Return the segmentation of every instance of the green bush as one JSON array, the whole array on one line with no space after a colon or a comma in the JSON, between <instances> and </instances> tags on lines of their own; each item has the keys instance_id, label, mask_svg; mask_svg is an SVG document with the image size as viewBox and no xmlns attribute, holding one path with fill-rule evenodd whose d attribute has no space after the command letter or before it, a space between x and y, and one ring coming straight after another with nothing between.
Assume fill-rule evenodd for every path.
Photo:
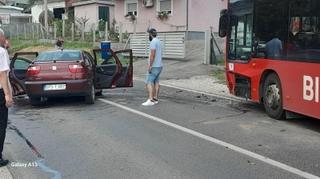
<instances>
[{"instance_id":1,"label":"green bush","mask_svg":"<svg viewBox=\"0 0 320 179\"><path fill-rule=\"evenodd\" d=\"M98 23L98 30L101 31L105 31L106 26L106 22L102 19L100 19Z\"/></svg>"}]
</instances>

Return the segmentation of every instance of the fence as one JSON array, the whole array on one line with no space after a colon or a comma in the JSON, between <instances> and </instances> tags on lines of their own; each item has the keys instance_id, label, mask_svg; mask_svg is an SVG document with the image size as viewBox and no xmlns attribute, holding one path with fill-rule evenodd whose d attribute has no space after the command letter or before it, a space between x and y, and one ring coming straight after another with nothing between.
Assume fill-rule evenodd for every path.
<instances>
[{"instance_id":1,"label":"fence","mask_svg":"<svg viewBox=\"0 0 320 179\"><path fill-rule=\"evenodd\" d=\"M205 58L206 57L205 52L206 54L205 41L206 39L205 32L192 32L188 31L190 32L186 32L186 60L198 59L201 60Z\"/></svg>"},{"instance_id":2,"label":"fence","mask_svg":"<svg viewBox=\"0 0 320 179\"><path fill-rule=\"evenodd\" d=\"M106 26L105 30L100 29L100 32L98 29L99 25L95 24L91 27L89 31L85 31L85 27L76 23L59 21L54 23L49 28L47 32L41 24L37 23L16 24L2 25L1 28L5 31L5 35L11 39L28 40L38 40L43 39L54 40L60 37L66 40L71 41L79 41L91 43L95 44L100 41L107 40L118 41L119 34L114 31L114 29L110 29Z\"/></svg>"},{"instance_id":3,"label":"fence","mask_svg":"<svg viewBox=\"0 0 320 179\"><path fill-rule=\"evenodd\" d=\"M177 59L189 61L190 60L202 60L204 64L216 64L223 60L223 52L221 47L224 43L223 39L217 38L213 32L208 31L204 32L200 31L183 31L179 32L162 32L158 33L158 37L162 43L163 49L163 57L170 59ZM135 34L131 34L129 40L129 46L133 51L133 55L137 57L148 57L149 51L149 35L146 33L137 33Z\"/></svg>"},{"instance_id":4,"label":"fence","mask_svg":"<svg viewBox=\"0 0 320 179\"><path fill-rule=\"evenodd\" d=\"M158 33L158 37L162 43L163 49L163 57L166 58L184 59L185 57L185 32L160 32L162 33ZM146 33L135 33L137 34L132 34L130 40L129 44L131 49L133 50L133 54L134 56L143 57L147 57L149 52L149 35Z\"/></svg>"},{"instance_id":5,"label":"fence","mask_svg":"<svg viewBox=\"0 0 320 179\"><path fill-rule=\"evenodd\" d=\"M45 32L43 28L42 28L40 24L32 23L27 23L25 24L16 24L2 25L1 27L4 31L6 36L9 37L11 38L9 39L23 39L27 40L34 39L38 39L45 38Z\"/></svg>"},{"instance_id":6,"label":"fence","mask_svg":"<svg viewBox=\"0 0 320 179\"><path fill-rule=\"evenodd\" d=\"M37 40L44 39L55 40L59 37L61 37L66 41L76 41L90 43L94 46L97 46L99 41L109 40L113 42L113 47L119 49L124 47L123 42L127 41L128 45L124 46L133 49L133 55L139 57L147 57L149 52L149 39L147 33L141 33L129 34L121 30L125 25L123 23L119 30L113 27L109 28L107 24L101 28L101 24L92 24L89 28L82 24L82 25L68 21L56 21L49 28L47 33L41 24L32 23L9 25L1 25L9 39L28 40ZM209 31L204 32L188 31L182 31L178 32L161 32L157 34L163 45L163 57L166 58L188 60L198 59L203 61L204 64L215 64L222 59L221 44L223 44L223 40L215 37L217 36ZM89 31L85 31L85 29L90 29ZM114 43L114 42L120 42L121 43Z\"/></svg>"}]
</instances>

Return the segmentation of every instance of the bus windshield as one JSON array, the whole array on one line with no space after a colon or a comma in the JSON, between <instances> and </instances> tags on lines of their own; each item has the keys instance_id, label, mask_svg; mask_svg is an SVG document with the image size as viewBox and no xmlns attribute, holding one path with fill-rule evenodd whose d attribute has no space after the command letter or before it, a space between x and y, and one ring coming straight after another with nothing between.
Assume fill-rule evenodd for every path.
<instances>
[{"instance_id":1,"label":"bus windshield","mask_svg":"<svg viewBox=\"0 0 320 179\"><path fill-rule=\"evenodd\" d=\"M230 60L248 60L250 57L252 49L252 41L253 13L253 0L230 0L229 9L231 12L236 18L232 19L231 26L231 32L229 38L229 42L228 46L229 50L228 56Z\"/></svg>"}]
</instances>

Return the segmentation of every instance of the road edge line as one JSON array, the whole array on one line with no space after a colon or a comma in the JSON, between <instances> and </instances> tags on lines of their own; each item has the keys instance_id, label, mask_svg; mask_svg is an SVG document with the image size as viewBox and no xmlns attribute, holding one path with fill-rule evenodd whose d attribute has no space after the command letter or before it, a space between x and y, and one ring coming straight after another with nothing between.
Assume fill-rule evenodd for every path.
<instances>
[{"instance_id":1,"label":"road edge line","mask_svg":"<svg viewBox=\"0 0 320 179\"><path fill-rule=\"evenodd\" d=\"M108 104L112 105L130 112L147 118L178 130L189 134L202 139L216 144L231 150L238 153L242 154L270 165L281 169L293 174L309 179L320 179L320 177L312 174L290 166L286 164L282 163L261 155L242 148L215 138L209 136L193 130L167 121L162 119L142 112L125 106L105 99L98 99L101 101Z\"/></svg>"}]
</instances>

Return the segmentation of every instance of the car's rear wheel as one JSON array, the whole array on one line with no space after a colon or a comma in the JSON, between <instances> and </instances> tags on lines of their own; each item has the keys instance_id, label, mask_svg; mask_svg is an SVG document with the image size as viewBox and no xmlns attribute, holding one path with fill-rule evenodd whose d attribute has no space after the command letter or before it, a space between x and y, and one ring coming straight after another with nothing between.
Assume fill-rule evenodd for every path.
<instances>
[{"instance_id":1,"label":"car's rear wheel","mask_svg":"<svg viewBox=\"0 0 320 179\"><path fill-rule=\"evenodd\" d=\"M280 80L277 74L273 73L272 73L267 76L267 77L264 84L263 95L263 103L267 114L271 117L278 120L282 120L286 118L285 114L285 110L283 108L283 101L282 90Z\"/></svg>"},{"instance_id":2,"label":"car's rear wheel","mask_svg":"<svg viewBox=\"0 0 320 179\"><path fill-rule=\"evenodd\" d=\"M32 106L38 106L42 104L41 97L30 97L29 100Z\"/></svg>"},{"instance_id":3,"label":"car's rear wheel","mask_svg":"<svg viewBox=\"0 0 320 179\"><path fill-rule=\"evenodd\" d=\"M91 88L87 96L85 96L85 102L88 104L94 104L95 100L95 88L93 84L92 83Z\"/></svg>"}]
</instances>

